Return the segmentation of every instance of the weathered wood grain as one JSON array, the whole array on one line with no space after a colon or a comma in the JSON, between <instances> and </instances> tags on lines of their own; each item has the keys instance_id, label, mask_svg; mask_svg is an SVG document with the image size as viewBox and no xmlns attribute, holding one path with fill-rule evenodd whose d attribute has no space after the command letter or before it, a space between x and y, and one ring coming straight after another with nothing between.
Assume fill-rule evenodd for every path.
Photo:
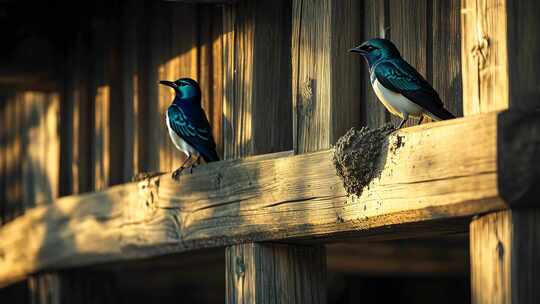
<instances>
[{"instance_id":1,"label":"weathered wood grain","mask_svg":"<svg viewBox=\"0 0 540 304\"><path fill-rule=\"evenodd\" d=\"M390 20L389 22L390 34L391 39L400 51L402 57L431 83L431 66L428 62L430 58L432 46L428 42L428 38L431 34L432 25L427 22L431 20L431 10L427 10L431 7L431 0L416 0L412 1L402 0L397 1L391 1L388 8ZM391 120L395 126L400 123L401 118L391 114ZM404 126L412 126L418 124L414 119L410 119Z\"/></svg>"},{"instance_id":2,"label":"weathered wood grain","mask_svg":"<svg viewBox=\"0 0 540 304\"><path fill-rule=\"evenodd\" d=\"M292 146L291 90L290 33L290 2L285 0L275 1L246 1L233 5L224 6L223 15L223 93L223 129L224 159L232 159L245 156L289 150Z\"/></svg>"},{"instance_id":3,"label":"weathered wood grain","mask_svg":"<svg viewBox=\"0 0 540 304\"><path fill-rule=\"evenodd\" d=\"M540 256L538 250L540 242L540 212L535 209L524 209L520 210L504 211L487 215L473 221L470 227L472 303L478 304L483 303L538 303L540 299L540 293L537 287L540 281L540 264L538 260Z\"/></svg>"},{"instance_id":4,"label":"weathered wood grain","mask_svg":"<svg viewBox=\"0 0 540 304\"><path fill-rule=\"evenodd\" d=\"M326 303L326 273L325 250L323 246L315 247L279 244L249 243L230 246L226 249L226 283L227 287L226 304L256 303Z\"/></svg>"},{"instance_id":5,"label":"weathered wood grain","mask_svg":"<svg viewBox=\"0 0 540 304\"><path fill-rule=\"evenodd\" d=\"M380 127L390 120L389 114L375 95L372 89L370 80L369 71L367 64L364 60L358 58L357 63L362 63L357 66L362 70L362 89L361 112L363 125L373 128ZM377 0L365 0L363 3L363 22L362 31L363 35L362 39L363 41L375 38L385 38L389 39L389 27L390 17L384 13L389 10L384 6L389 2Z\"/></svg>"},{"instance_id":6,"label":"weathered wood grain","mask_svg":"<svg viewBox=\"0 0 540 304\"><path fill-rule=\"evenodd\" d=\"M292 11L293 21L292 28L292 67L293 83L292 87L293 109L293 142L294 150L298 153L305 153L329 148L349 127L360 125L360 110L359 99L361 95L360 86L360 73L359 60L350 55L347 50L356 45L361 37L360 27L361 5L358 1L330 1L294 0Z\"/></svg>"},{"instance_id":7,"label":"weathered wood grain","mask_svg":"<svg viewBox=\"0 0 540 304\"><path fill-rule=\"evenodd\" d=\"M123 33L121 43L122 81L123 111L124 113L123 126L124 135L122 139L123 149L123 169L122 176L125 181L129 181L136 174L140 171L139 166L140 157L139 150L139 146L141 143L141 130L143 127L140 123L140 112L141 104L138 73L139 65L138 58L140 51L137 40L144 38L137 32L140 30L142 19L142 6L138 1L132 0L126 3L122 10L122 21Z\"/></svg>"},{"instance_id":8,"label":"weathered wood grain","mask_svg":"<svg viewBox=\"0 0 540 304\"><path fill-rule=\"evenodd\" d=\"M92 33L92 40L91 63L92 71L90 80L93 118L92 127L93 132L92 139L92 163L93 176L92 190L103 190L109 185L110 171L110 109L110 99L111 87L106 81L105 69L106 63L106 50L102 47L107 41L106 20L95 20L95 26Z\"/></svg>"},{"instance_id":9,"label":"weathered wood grain","mask_svg":"<svg viewBox=\"0 0 540 304\"><path fill-rule=\"evenodd\" d=\"M23 181L24 194L24 201L23 208L29 208L41 204L52 203L58 196L59 180L60 158L60 140L59 136L60 100L58 94L50 94L39 92L25 92L20 95L21 112L21 129L20 139L22 147L20 154L23 161L23 172L21 177Z\"/></svg>"},{"instance_id":10,"label":"weathered wood grain","mask_svg":"<svg viewBox=\"0 0 540 304\"><path fill-rule=\"evenodd\" d=\"M432 35L428 39L428 43L431 43L431 50L428 60L428 74L433 87L439 94L446 108L452 113L458 117L463 116L461 65L461 28L460 24L461 12L460 0L437 0L428 2L429 6L432 10L432 15L431 22L432 30L427 33Z\"/></svg>"},{"instance_id":11,"label":"weathered wood grain","mask_svg":"<svg viewBox=\"0 0 540 304\"><path fill-rule=\"evenodd\" d=\"M146 181L113 187L107 191L59 199L54 205L29 210L26 215L0 229L0 284L4 285L37 270L139 258L206 247L229 245L245 242L306 238L330 238L348 236L361 236L377 239L384 239L466 231L466 224L451 227L440 222L507 208L499 195L497 180L497 113L482 115L408 128L395 133L390 137L379 164L380 176L371 182L360 197L347 197L332 165L330 151L287 157L268 155L240 160L218 162L199 167L193 175L182 175L178 181L171 180L168 174Z\"/></svg>"},{"instance_id":12,"label":"weathered wood grain","mask_svg":"<svg viewBox=\"0 0 540 304\"><path fill-rule=\"evenodd\" d=\"M461 27L462 39L461 48L463 84L463 92L464 102L463 109L464 115L507 109L509 104L509 73L507 43L507 13L505 0L466 0L461 3L462 8Z\"/></svg>"},{"instance_id":13,"label":"weathered wood grain","mask_svg":"<svg viewBox=\"0 0 540 304\"><path fill-rule=\"evenodd\" d=\"M198 7L200 20L198 31L199 38L198 54L199 58L198 63L199 82L202 90L202 106L206 113L212 128L212 132L216 145L216 150L220 156L223 155L222 116L222 105L223 95L222 91L223 71L223 62L222 57L223 53L221 36L223 32L223 15L222 8L214 5L202 5Z\"/></svg>"}]
</instances>

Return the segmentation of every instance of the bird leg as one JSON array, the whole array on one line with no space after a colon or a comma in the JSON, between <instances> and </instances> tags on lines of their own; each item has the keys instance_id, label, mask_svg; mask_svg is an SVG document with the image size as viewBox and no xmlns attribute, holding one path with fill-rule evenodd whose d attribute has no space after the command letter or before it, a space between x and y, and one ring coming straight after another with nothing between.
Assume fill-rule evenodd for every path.
<instances>
[{"instance_id":1,"label":"bird leg","mask_svg":"<svg viewBox=\"0 0 540 304\"><path fill-rule=\"evenodd\" d=\"M185 168L186 167L184 167L187 162L191 160L191 155L188 155L188 156L179 168L175 170L172 174L172 178L176 180L181 173Z\"/></svg>"},{"instance_id":2,"label":"bird leg","mask_svg":"<svg viewBox=\"0 0 540 304\"><path fill-rule=\"evenodd\" d=\"M424 116L422 115L419 120L418 123L419 126L422 122L424 117Z\"/></svg>"},{"instance_id":3,"label":"bird leg","mask_svg":"<svg viewBox=\"0 0 540 304\"><path fill-rule=\"evenodd\" d=\"M406 122L408 118L403 118L397 129L401 129Z\"/></svg>"},{"instance_id":4,"label":"bird leg","mask_svg":"<svg viewBox=\"0 0 540 304\"><path fill-rule=\"evenodd\" d=\"M200 157L201 159L200 155L199 155L194 162L191 163L190 170L190 174L194 173L193 172L193 168L198 166L199 164L200 166Z\"/></svg>"}]
</instances>

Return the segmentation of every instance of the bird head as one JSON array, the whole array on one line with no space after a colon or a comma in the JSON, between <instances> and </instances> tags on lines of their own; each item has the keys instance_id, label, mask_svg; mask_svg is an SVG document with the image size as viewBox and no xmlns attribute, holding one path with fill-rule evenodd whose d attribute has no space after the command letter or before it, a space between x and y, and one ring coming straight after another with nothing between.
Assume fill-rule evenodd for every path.
<instances>
[{"instance_id":1,"label":"bird head","mask_svg":"<svg viewBox=\"0 0 540 304\"><path fill-rule=\"evenodd\" d=\"M178 99L181 101L195 100L200 102L201 90L199 84L194 80L190 78L181 78L173 82L165 80L161 80L159 83L163 85L168 86L174 89L176 95L175 100Z\"/></svg>"},{"instance_id":2,"label":"bird head","mask_svg":"<svg viewBox=\"0 0 540 304\"><path fill-rule=\"evenodd\" d=\"M378 38L371 39L366 41L358 46L349 50L350 52L357 53L361 54L366 60L370 66L376 62L382 59L400 57L400 54L397 48L390 40Z\"/></svg>"}]
</instances>

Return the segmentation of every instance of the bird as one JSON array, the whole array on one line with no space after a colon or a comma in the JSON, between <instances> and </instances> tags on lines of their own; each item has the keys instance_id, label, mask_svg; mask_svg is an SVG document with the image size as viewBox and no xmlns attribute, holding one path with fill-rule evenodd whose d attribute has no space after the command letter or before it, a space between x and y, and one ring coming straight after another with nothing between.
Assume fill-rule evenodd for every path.
<instances>
[{"instance_id":1,"label":"bird","mask_svg":"<svg viewBox=\"0 0 540 304\"><path fill-rule=\"evenodd\" d=\"M395 45L388 39L375 38L364 42L356 47L349 50L350 52L358 53L364 57L367 62L369 68L371 85L377 97L390 113L403 118L397 129L401 129L409 117L419 118L419 125L425 116L431 117L432 119L437 121L455 118L453 114L446 110L438 94L419 72L402 58L399 51Z\"/></svg>"},{"instance_id":2,"label":"bird","mask_svg":"<svg viewBox=\"0 0 540 304\"><path fill-rule=\"evenodd\" d=\"M190 78L181 78L175 81L162 80L158 82L175 90L175 96L171 104L167 109L165 116L166 124L170 138L177 149L183 152L187 157L182 165L171 174L175 180L185 168L186 164L191 160L190 167L191 174L196 163L199 164L201 156L206 163L219 161L219 157L216 151L216 145L212 133L211 127L204 111L201 106L201 90L199 84L194 80ZM193 157L196 161L191 161Z\"/></svg>"}]
</instances>

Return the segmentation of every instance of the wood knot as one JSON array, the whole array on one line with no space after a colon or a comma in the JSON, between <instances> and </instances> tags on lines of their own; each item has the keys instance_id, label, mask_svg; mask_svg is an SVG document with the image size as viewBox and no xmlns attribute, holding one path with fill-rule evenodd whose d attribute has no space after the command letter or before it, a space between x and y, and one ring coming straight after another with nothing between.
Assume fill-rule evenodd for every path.
<instances>
[{"instance_id":1,"label":"wood knot","mask_svg":"<svg viewBox=\"0 0 540 304\"><path fill-rule=\"evenodd\" d=\"M471 52L472 57L476 60L479 68L482 69L486 66L487 59L489 54L488 55L489 45L489 41L488 37L484 36L478 41L476 45L474 45L470 52Z\"/></svg>"},{"instance_id":2,"label":"wood knot","mask_svg":"<svg viewBox=\"0 0 540 304\"><path fill-rule=\"evenodd\" d=\"M236 257L235 261L236 267L236 275L242 277L244 276L245 272L245 265L243 259L240 257Z\"/></svg>"},{"instance_id":3,"label":"wood knot","mask_svg":"<svg viewBox=\"0 0 540 304\"><path fill-rule=\"evenodd\" d=\"M313 94L313 90L312 81L310 78L310 80L306 80L306 81L302 83L301 94L302 99L304 100L308 100L312 99Z\"/></svg>"},{"instance_id":4,"label":"wood knot","mask_svg":"<svg viewBox=\"0 0 540 304\"><path fill-rule=\"evenodd\" d=\"M502 260L504 257L504 246L501 241L498 241L496 248L497 253L499 260Z\"/></svg>"},{"instance_id":5,"label":"wood knot","mask_svg":"<svg viewBox=\"0 0 540 304\"><path fill-rule=\"evenodd\" d=\"M299 96L297 104L297 111L303 116L308 116L312 113L313 103L314 79L304 81L301 85Z\"/></svg>"},{"instance_id":6,"label":"wood knot","mask_svg":"<svg viewBox=\"0 0 540 304\"><path fill-rule=\"evenodd\" d=\"M219 189L221 185L223 178L223 176L221 172L218 172L215 179L215 185L217 189Z\"/></svg>"}]
</instances>

